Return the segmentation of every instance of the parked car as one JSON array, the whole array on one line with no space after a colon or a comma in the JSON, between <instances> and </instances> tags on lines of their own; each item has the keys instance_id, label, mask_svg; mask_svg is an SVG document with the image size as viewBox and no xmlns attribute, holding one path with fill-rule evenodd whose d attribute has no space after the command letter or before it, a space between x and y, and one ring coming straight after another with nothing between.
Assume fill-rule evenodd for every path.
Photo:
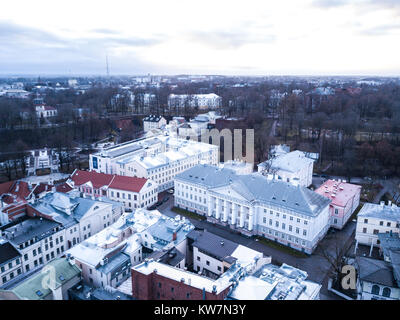
<instances>
[{"instance_id":1,"label":"parked car","mask_svg":"<svg viewBox=\"0 0 400 320\"><path fill-rule=\"evenodd\" d=\"M169 193L172 194L174 193L174 189L172 188L166 191Z\"/></svg>"},{"instance_id":2,"label":"parked car","mask_svg":"<svg viewBox=\"0 0 400 320\"><path fill-rule=\"evenodd\" d=\"M160 206L163 202L162 201L158 201L155 205L156 207Z\"/></svg>"}]
</instances>

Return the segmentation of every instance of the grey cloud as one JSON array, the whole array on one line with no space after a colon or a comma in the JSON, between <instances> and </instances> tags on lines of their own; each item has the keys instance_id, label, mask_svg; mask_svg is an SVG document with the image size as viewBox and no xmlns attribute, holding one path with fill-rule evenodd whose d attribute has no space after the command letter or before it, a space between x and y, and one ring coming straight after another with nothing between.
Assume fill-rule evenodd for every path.
<instances>
[{"instance_id":1,"label":"grey cloud","mask_svg":"<svg viewBox=\"0 0 400 320\"><path fill-rule=\"evenodd\" d=\"M100 34L118 34L119 32L115 30L104 28L100 28L102 29L93 29L92 32Z\"/></svg>"},{"instance_id":2,"label":"grey cloud","mask_svg":"<svg viewBox=\"0 0 400 320\"><path fill-rule=\"evenodd\" d=\"M193 32L188 35L188 39L191 41L197 42L213 47L217 49L232 49L239 48L245 45L250 44L258 44L271 43L275 41L276 39L275 35L271 34L256 34L249 32L220 31L216 32L199 32Z\"/></svg>"},{"instance_id":3,"label":"grey cloud","mask_svg":"<svg viewBox=\"0 0 400 320\"><path fill-rule=\"evenodd\" d=\"M314 0L312 3L314 6L322 8L331 8L343 6L350 3L352 1L344 0Z\"/></svg>"},{"instance_id":4,"label":"grey cloud","mask_svg":"<svg viewBox=\"0 0 400 320\"><path fill-rule=\"evenodd\" d=\"M323 9L330 8L340 7L348 5L353 5L363 9L389 9L400 10L400 0L313 0L312 5Z\"/></svg>"},{"instance_id":5,"label":"grey cloud","mask_svg":"<svg viewBox=\"0 0 400 320\"><path fill-rule=\"evenodd\" d=\"M359 31L362 35L371 36L376 36L391 35L394 33L399 33L400 31L400 23L396 23L398 24L390 24L382 25L370 28L366 28Z\"/></svg>"},{"instance_id":6,"label":"grey cloud","mask_svg":"<svg viewBox=\"0 0 400 320\"><path fill-rule=\"evenodd\" d=\"M33 70L54 73L61 68L63 73L67 71L64 69L72 69L81 72L103 71L105 63L105 53L120 47L126 47L131 48L129 55L125 56L123 61L113 61L112 55L109 58L115 70L119 68L124 71L123 65L133 71L132 68L138 69L141 63L135 54L135 49L141 47L151 46L160 42L160 39L145 39L133 37L121 36L115 34L109 33L105 36L96 35L74 39L66 38L62 38L46 30L37 29L14 24L6 21L0 21L0 41L2 48L0 51L0 69L1 73L13 71L32 72Z\"/></svg>"}]
</instances>

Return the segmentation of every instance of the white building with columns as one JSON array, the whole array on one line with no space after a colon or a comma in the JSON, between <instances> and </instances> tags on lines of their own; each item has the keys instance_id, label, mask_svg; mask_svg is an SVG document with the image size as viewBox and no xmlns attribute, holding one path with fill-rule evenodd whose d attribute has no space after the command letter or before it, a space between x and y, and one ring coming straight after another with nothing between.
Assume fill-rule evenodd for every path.
<instances>
[{"instance_id":1,"label":"white building with columns","mask_svg":"<svg viewBox=\"0 0 400 320\"><path fill-rule=\"evenodd\" d=\"M246 235L259 235L301 251L311 254L319 242L325 235L329 227L329 208L330 200L302 186L275 180L268 180L260 174L237 175L233 170L220 168L208 165L198 165L180 174L175 177L175 206L207 216L208 221L227 226Z\"/></svg>"}]
</instances>

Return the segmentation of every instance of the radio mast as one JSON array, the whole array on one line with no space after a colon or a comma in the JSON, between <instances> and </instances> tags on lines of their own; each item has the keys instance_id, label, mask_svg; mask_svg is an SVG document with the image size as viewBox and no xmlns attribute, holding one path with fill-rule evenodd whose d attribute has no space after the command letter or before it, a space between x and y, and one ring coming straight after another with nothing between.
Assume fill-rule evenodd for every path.
<instances>
[{"instance_id":1,"label":"radio mast","mask_svg":"<svg viewBox=\"0 0 400 320\"><path fill-rule=\"evenodd\" d=\"M109 68L108 55L106 55L106 68L107 76L109 79L110 75Z\"/></svg>"}]
</instances>

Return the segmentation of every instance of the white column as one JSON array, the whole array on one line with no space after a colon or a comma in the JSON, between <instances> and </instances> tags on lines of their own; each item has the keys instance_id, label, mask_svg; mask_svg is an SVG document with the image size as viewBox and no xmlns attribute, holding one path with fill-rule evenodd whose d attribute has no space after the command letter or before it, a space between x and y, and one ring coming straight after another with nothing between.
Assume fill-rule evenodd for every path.
<instances>
[{"instance_id":1,"label":"white column","mask_svg":"<svg viewBox=\"0 0 400 320\"><path fill-rule=\"evenodd\" d=\"M214 207L214 198L211 196L210 195L208 202L208 216L212 216L212 214Z\"/></svg>"},{"instance_id":2,"label":"white column","mask_svg":"<svg viewBox=\"0 0 400 320\"><path fill-rule=\"evenodd\" d=\"M245 209L243 208L245 208L242 204L240 207L240 216L239 227L242 228L244 227L245 215Z\"/></svg>"},{"instance_id":3,"label":"white column","mask_svg":"<svg viewBox=\"0 0 400 320\"><path fill-rule=\"evenodd\" d=\"M235 203L233 203L232 208L232 216L231 223L232 225L236 225L236 221L238 213L238 205Z\"/></svg>"},{"instance_id":4,"label":"white column","mask_svg":"<svg viewBox=\"0 0 400 320\"><path fill-rule=\"evenodd\" d=\"M249 217L249 221L248 230L251 231L253 230L254 221L254 217L255 209L252 205L250 208Z\"/></svg>"},{"instance_id":5,"label":"white column","mask_svg":"<svg viewBox=\"0 0 400 320\"><path fill-rule=\"evenodd\" d=\"M221 208L222 200L217 198L216 201L216 219L219 219L220 218L221 212L222 211Z\"/></svg>"},{"instance_id":6,"label":"white column","mask_svg":"<svg viewBox=\"0 0 400 320\"><path fill-rule=\"evenodd\" d=\"M229 214L230 204L230 202L226 200L225 199L224 206L224 211L223 220L221 221L226 222L227 222Z\"/></svg>"}]
</instances>

